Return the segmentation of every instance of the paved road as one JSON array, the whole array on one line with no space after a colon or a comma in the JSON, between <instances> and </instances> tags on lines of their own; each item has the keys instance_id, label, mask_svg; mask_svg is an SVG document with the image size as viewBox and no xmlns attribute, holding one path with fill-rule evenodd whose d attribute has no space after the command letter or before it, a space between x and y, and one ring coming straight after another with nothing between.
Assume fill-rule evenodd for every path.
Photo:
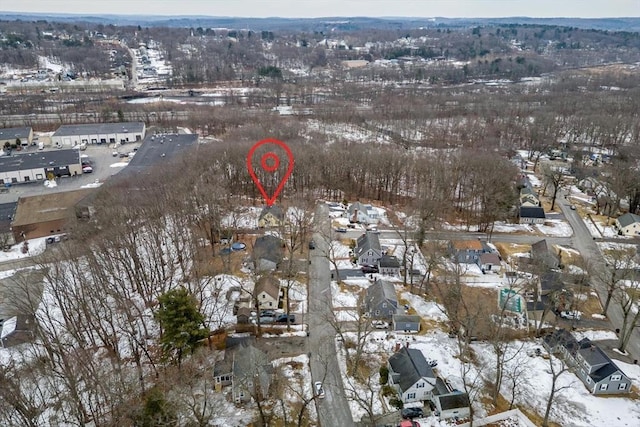
<instances>
[{"instance_id":1,"label":"paved road","mask_svg":"<svg viewBox=\"0 0 640 427\"><path fill-rule=\"evenodd\" d=\"M349 427L354 425L349 406L345 394L335 348L335 331L328 321L332 313L332 301L330 284L329 243L325 238L329 233L329 214L327 205L319 202L315 216L315 230L313 238L316 243L316 249L311 250L309 270L309 348L311 355L311 372L313 381L323 381L326 397L316 401L320 424L325 427Z\"/></svg>"},{"instance_id":2,"label":"paved road","mask_svg":"<svg viewBox=\"0 0 640 427\"><path fill-rule=\"evenodd\" d=\"M605 271L607 267L601 252L584 222L577 212L577 211L569 209L570 203L564 199L564 193L559 194L557 202L574 232L573 241L573 247L581 252L582 256L593 271ZM614 328L621 328L623 317L622 311L619 305L613 300L609 307L607 315ZM640 359L640 332L637 328L633 333L627 347L627 351L631 354L632 359ZM590 275L592 287L598 292L601 301L606 301L606 285L598 276ZM628 240L623 242L629 243Z\"/></svg>"}]
</instances>

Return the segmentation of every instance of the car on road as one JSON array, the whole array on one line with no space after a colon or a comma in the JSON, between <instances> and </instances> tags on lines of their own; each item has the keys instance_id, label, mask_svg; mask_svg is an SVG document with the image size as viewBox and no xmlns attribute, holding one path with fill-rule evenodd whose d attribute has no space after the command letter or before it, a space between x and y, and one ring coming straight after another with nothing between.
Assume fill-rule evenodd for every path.
<instances>
[{"instance_id":1,"label":"car on road","mask_svg":"<svg viewBox=\"0 0 640 427\"><path fill-rule=\"evenodd\" d=\"M314 250L316 247L315 243L312 239L309 243L309 248L310 250Z\"/></svg>"},{"instance_id":2,"label":"car on road","mask_svg":"<svg viewBox=\"0 0 640 427\"><path fill-rule=\"evenodd\" d=\"M82 170L83 173L91 173L93 172L93 168L91 166L87 165L83 165Z\"/></svg>"},{"instance_id":3,"label":"car on road","mask_svg":"<svg viewBox=\"0 0 640 427\"><path fill-rule=\"evenodd\" d=\"M319 398L325 398L325 392L321 382L320 381L316 381L314 384L314 388L316 396Z\"/></svg>"},{"instance_id":4,"label":"car on road","mask_svg":"<svg viewBox=\"0 0 640 427\"><path fill-rule=\"evenodd\" d=\"M571 210L576 210L576 206L572 204L572 205L569 206Z\"/></svg>"},{"instance_id":5,"label":"car on road","mask_svg":"<svg viewBox=\"0 0 640 427\"><path fill-rule=\"evenodd\" d=\"M580 320L581 318L582 313L579 311L561 311L560 313L560 317L564 319L573 320Z\"/></svg>"},{"instance_id":6,"label":"car on road","mask_svg":"<svg viewBox=\"0 0 640 427\"><path fill-rule=\"evenodd\" d=\"M371 273L378 273L379 271L378 267L374 265L365 265L361 267L361 271L366 274Z\"/></svg>"},{"instance_id":7,"label":"car on road","mask_svg":"<svg viewBox=\"0 0 640 427\"><path fill-rule=\"evenodd\" d=\"M402 409L401 414L402 418L408 419L419 418L423 417L424 416L424 412L422 408L420 407L408 407Z\"/></svg>"},{"instance_id":8,"label":"car on road","mask_svg":"<svg viewBox=\"0 0 640 427\"><path fill-rule=\"evenodd\" d=\"M278 323L295 323L295 315L290 314L292 315L280 314L282 315L277 316L275 322Z\"/></svg>"}]
</instances>

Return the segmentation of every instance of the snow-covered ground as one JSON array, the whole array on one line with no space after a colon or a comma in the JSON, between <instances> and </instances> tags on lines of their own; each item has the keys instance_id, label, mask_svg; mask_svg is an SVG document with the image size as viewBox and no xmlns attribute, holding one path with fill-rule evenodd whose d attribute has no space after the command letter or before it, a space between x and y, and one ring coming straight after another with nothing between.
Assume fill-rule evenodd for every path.
<instances>
[{"instance_id":1,"label":"snow-covered ground","mask_svg":"<svg viewBox=\"0 0 640 427\"><path fill-rule=\"evenodd\" d=\"M568 222L557 219L547 219L544 224L529 225L525 224L512 224L499 221L495 222L493 229L494 232L507 233L540 233L548 236L569 237L574 233ZM478 227L476 226L466 227L465 225L451 224L445 222L442 227L446 230L478 232Z\"/></svg>"},{"instance_id":2,"label":"snow-covered ground","mask_svg":"<svg viewBox=\"0 0 640 427\"><path fill-rule=\"evenodd\" d=\"M11 246L9 250L5 251L0 251L0 262L13 260L35 256L43 253L46 248L46 239L48 239L44 237L42 238L32 239L28 240L28 250L23 254L23 248L24 244L22 242ZM49 237L55 237L58 235L53 235ZM12 271L10 275L14 274Z\"/></svg>"}]
</instances>

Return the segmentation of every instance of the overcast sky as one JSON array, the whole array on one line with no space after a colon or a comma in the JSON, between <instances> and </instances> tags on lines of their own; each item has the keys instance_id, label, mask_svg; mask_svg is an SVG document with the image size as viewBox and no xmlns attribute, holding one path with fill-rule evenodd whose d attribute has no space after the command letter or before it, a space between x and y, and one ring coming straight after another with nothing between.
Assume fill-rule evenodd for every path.
<instances>
[{"instance_id":1,"label":"overcast sky","mask_svg":"<svg viewBox=\"0 0 640 427\"><path fill-rule=\"evenodd\" d=\"M542 17L640 17L640 0L12 0L0 0L0 11L9 12L65 13L88 14L165 15L191 15L257 17L316 17L339 16L467 17L504 17L519 16Z\"/></svg>"}]
</instances>

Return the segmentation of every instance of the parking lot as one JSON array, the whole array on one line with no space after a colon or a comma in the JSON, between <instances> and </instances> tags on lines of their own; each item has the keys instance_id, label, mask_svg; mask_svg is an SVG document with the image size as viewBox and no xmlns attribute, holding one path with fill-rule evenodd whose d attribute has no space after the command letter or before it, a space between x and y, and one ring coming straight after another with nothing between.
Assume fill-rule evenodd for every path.
<instances>
[{"instance_id":1,"label":"parking lot","mask_svg":"<svg viewBox=\"0 0 640 427\"><path fill-rule=\"evenodd\" d=\"M89 163L94 171L73 177L64 177L57 179L57 184L54 188L44 186L42 181L26 183L15 184L9 188L7 192L0 193L0 203L7 203L16 202L19 197L29 196L73 190L89 186L95 186L103 182L111 176L121 171L128 162L129 158L120 158L119 153L127 154L133 151L139 147L141 143L138 142L134 143L129 143L115 147L111 144L90 145L83 151L78 152L84 162ZM49 150L40 150L35 146L31 146L22 152L36 152L41 153ZM53 147L51 150L57 150ZM117 153L116 157L113 153Z\"/></svg>"}]
</instances>

